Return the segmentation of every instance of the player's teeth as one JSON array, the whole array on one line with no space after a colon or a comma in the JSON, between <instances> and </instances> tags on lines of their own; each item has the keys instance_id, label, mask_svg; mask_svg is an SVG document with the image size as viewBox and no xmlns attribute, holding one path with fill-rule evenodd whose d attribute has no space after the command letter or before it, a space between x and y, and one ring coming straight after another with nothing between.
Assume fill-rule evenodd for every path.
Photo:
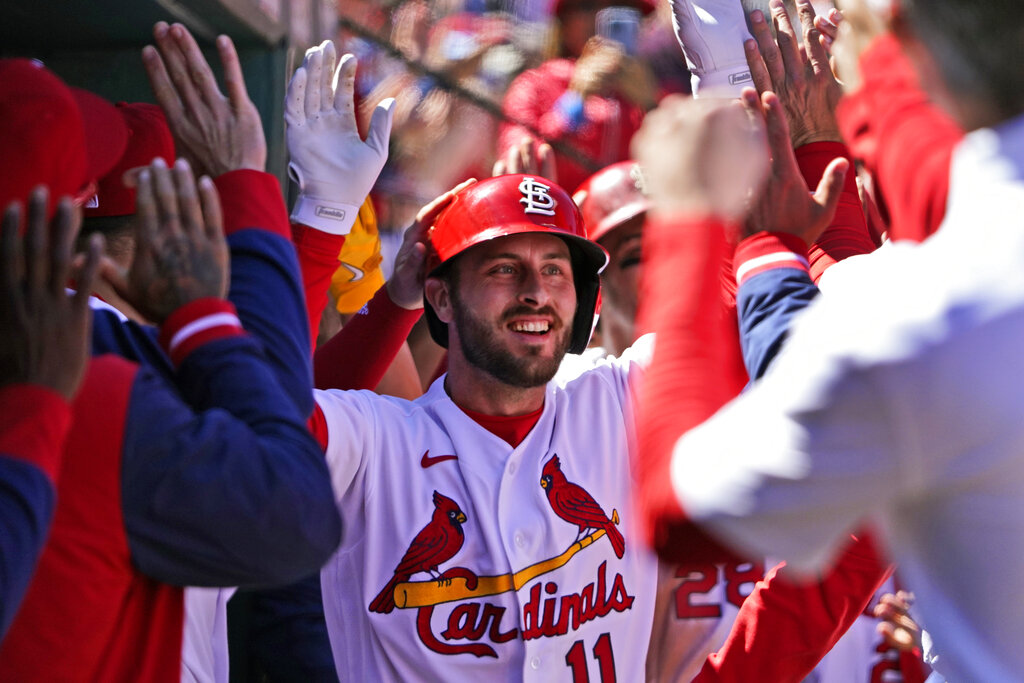
<instances>
[{"instance_id":1,"label":"player's teeth","mask_svg":"<svg viewBox=\"0 0 1024 683\"><path fill-rule=\"evenodd\" d=\"M525 332L539 333L548 331L548 324L545 322L520 322L513 325L514 331Z\"/></svg>"}]
</instances>

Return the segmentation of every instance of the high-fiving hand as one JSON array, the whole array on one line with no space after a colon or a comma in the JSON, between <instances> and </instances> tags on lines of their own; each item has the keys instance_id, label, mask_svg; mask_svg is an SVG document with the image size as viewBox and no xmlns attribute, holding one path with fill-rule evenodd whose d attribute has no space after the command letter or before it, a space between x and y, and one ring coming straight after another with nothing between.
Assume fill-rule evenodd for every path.
<instances>
[{"instance_id":1,"label":"high-fiving hand","mask_svg":"<svg viewBox=\"0 0 1024 683\"><path fill-rule=\"evenodd\" d=\"M78 272L77 293L69 296L66 289L71 271L71 253L79 221L68 198L59 201L52 223L46 220L48 193L42 186L33 191L29 201L24 239L18 235L23 213L21 204L13 204L4 211L0 241L0 386L16 383L32 383L50 388L71 400L81 384L90 354L92 314L89 305L89 295L97 274L102 248L102 238L96 236L90 241L84 267Z\"/></svg>"},{"instance_id":2,"label":"high-fiving hand","mask_svg":"<svg viewBox=\"0 0 1024 683\"><path fill-rule=\"evenodd\" d=\"M670 96L654 111L648 115L632 143L633 156L640 163L654 212L681 213L701 217L710 215L735 221L745 215L750 197L759 190L768 169L768 151L765 144L765 131L762 117L749 117L737 101L716 99L691 99L680 96Z\"/></svg>"},{"instance_id":3,"label":"high-fiving hand","mask_svg":"<svg viewBox=\"0 0 1024 683\"><path fill-rule=\"evenodd\" d=\"M291 161L288 169L301 190L292 215L294 221L334 234L347 234L354 223L360 207L372 188L386 161L395 100L390 98L381 102L373 113L366 141L360 137L356 123L353 95L357 63L354 56L345 54L335 68L336 52L332 41L325 42L308 50L302 65L294 74L289 84L285 102L286 139Z\"/></svg>"},{"instance_id":4,"label":"high-fiving hand","mask_svg":"<svg viewBox=\"0 0 1024 683\"><path fill-rule=\"evenodd\" d=\"M170 170L161 158L132 177L137 189L137 213L134 257L130 270L118 273L106 272L106 277L117 293L148 320L160 325L177 309L195 300L210 297L223 298L228 294L229 252L223 233L222 213L216 188L208 176L201 178L198 187L188 163L180 158Z\"/></svg>"},{"instance_id":5,"label":"high-fiving hand","mask_svg":"<svg viewBox=\"0 0 1024 683\"><path fill-rule=\"evenodd\" d=\"M248 96L238 56L231 39L226 36L218 36L216 43L224 72L227 98L221 93L210 67L191 34L180 24L168 25L162 21L153 27L157 46L146 46L141 54L157 102L165 112L168 124L174 136L178 154L190 160L197 173L218 176L229 171L244 169L265 170L267 149L259 113Z\"/></svg>"},{"instance_id":6,"label":"high-fiving hand","mask_svg":"<svg viewBox=\"0 0 1024 683\"><path fill-rule=\"evenodd\" d=\"M791 137L783 105L778 96L769 91L759 96L753 89L745 89L740 100L753 117L764 121L771 155L771 166L764 189L755 199L746 226L747 234L762 231L783 232L799 236L808 244L812 244L831 222L837 209L849 163L845 158L834 159L826 169L814 193L810 193L799 167L790 141Z\"/></svg>"},{"instance_id":7,"label":"high-fiving hand","mask_svg":"<svg viewBox=\"0 0 1024 683\"><path fill-rule=\"evenodd\" d=\"M770 9L777 37L773 37L767 18L759 9L751 13L750 21L754 39L743 44L754 84L760 94L770 91L775 93L784 107L794 148L813 142L842 140L835 111L842 93L842 87L833 74L828 54L821 39L821 32L815 23L815 12L809 0L797 0L796 6L803 32L802 46L782 0L771 0Z\"/></svg>"}]
</instances>

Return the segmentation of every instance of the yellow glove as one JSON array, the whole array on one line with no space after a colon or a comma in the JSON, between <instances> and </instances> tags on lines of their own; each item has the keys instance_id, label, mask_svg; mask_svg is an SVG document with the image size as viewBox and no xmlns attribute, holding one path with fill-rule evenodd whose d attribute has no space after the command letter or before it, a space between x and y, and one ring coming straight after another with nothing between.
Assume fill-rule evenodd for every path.
<instances>
[{"instance_id":1,"label":"yellow glove","mask_svg":"<svg viewBox=\"0 0 1024 683\"><path fill-rule=\"evenodd\" d=\"M344 314L353 314L359 311L385 282L380 266L382 259L380 250L381 246L376 217L370 198L367 197L360 209L355 224L347 236L338 257L340 265L332 277L330 289L331 295L336 299L337 310Z\"/></svg>"}]
</instances>

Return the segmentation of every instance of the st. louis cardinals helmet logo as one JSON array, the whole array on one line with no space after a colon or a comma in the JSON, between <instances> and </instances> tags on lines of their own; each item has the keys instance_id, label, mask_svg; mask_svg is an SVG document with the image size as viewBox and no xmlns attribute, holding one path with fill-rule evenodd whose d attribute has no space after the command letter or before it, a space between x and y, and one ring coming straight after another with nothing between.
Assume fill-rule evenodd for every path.
<instances>
[{"instance_id":1,"label":"st. louis cardinals helmet logo","mask_svg":"<svg viewBox=\"0 0 1024 683\"><path fill-rule=\"evenodd\" d=\"M603 530L608 539L617 558L621 559L624 554L625 545L623 537L616 527L618 514L614 511L610 520L600 506L588 492L578 485L567 480L561 470L560 461L557 455L553 455L544 465L540 485L545 489L549 503L556 515L565 521L578 527L577 543L587 530Z\"/></svg>"},{"instance_id":2,"label":"st. louis cardinals helmet logo","mask_svg":"<svg viewBox=\"0 0 1024 683\"><path fill-rule=\"evenodd\" d=\"M525 205L524 213L554 216L556 203L555 199L549 195L550 186L539 182L534 178L526 176L517 187L524 196L518 201Z\"/></svg>"}]
</instances>

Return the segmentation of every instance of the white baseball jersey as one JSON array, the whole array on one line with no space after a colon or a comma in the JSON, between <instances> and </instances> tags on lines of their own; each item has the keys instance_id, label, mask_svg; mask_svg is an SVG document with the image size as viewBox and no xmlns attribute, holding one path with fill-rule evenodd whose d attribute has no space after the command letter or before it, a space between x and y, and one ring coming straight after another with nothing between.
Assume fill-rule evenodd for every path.
<instances>
[{"instance_id":1,"label":"white baseball jersey","mask_svg":"<svg viewBox=\"0 0 1024 683\"><path fill-rule=\"evenodd\" d=\"M316 397L328 427L327 457L345 526L341 547L322 571L325 613L340 680L642 681L654 612L657 561L641 545L634 525L629 451L635 436L632 383L649 357L650 344L639 344L620 359L606 362L566 383L548 383L542 416L516 449L475 422L448 398L440 378L423 397L411 402L364 392L321 391ZM565 516L589 514L591 522L568 521Z\"/></svg>"},{"instance_id":2,"label":"white baseball jersey","mask_svg":"<svg viewBox=\"0 0 1024 683\"><path fill-rule=\"evenodd\" d=\"M920 245L895 245L886 253L864 258L859 266L860 289L838 288L819 298L795 324L789 341L763 379L751 390L679 440L673 456L671 478L678 497L691 517L741 547L778 553L798 566L814 567L828 561L842 535L865 517L874 518L933 638L950 681L1019 681L1024 664L1019 635L1024 629L1024 507L1020 493L1024 485L1024 373L1019 358L1024 329L1024 229L1024 115L994 128L971 132L954 154L946 219L939 232ZM712 471L702 465L710 456L721 465Z\"/></svg>"},{"instance_id":3,"label":"white baseball jersey","mask_svg":"<svg viewBox=\"0 0 1024 683\"><path fill-rule=\"evenodd\" d=\"M237 588L207 588L187 587L185 591L185 624L183 633L181 683L229 683L229 666L227 624L227 604Z\"/></svg>"}]
</instances>

